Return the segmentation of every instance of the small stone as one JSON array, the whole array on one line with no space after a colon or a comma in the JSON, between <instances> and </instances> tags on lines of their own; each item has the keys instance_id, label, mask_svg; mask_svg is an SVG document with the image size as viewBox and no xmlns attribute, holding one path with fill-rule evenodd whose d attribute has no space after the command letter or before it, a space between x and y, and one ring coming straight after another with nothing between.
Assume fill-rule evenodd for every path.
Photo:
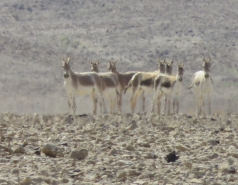
<instances>
[{"instance_id":1,"label":"small stone","mask_svg":"<svg viewBox=\"0 0 238 185\"><path fill-rule=\"evenodd\" d=\"M187 148L186 147L182 145L178 145L176 148L180 151L182 152L187 151Z\"/></svg>"},{"instance_id":2,"label":"small stone","mask_svg":"<svg viewBox=\"0 0 238 185\"><path fill-rule=\"evenodd\" d=\"M39 150L38 150L34 152L36 155L41 155L41 151Z\"/></svg>"},{"instance_id":3,"label":"small stone","mask_svg":"<svg viewBox=\"0 0 238 185\"><path fill-rule=\"evenodd\" d=\"M214 159L218 157L218 154L216 153L214 153L209 156L210 159Z\"/></svg>"},{"instance_id":4,"label":"small stone","mask_svg":"<svg viewBox=\"0 0 238 185\"><path fill-rule=\"evenodd\" d=\"M48 144L47 144L43 147L41 151L46 155L52 157L56 157L57 156L58 148L57 146L51 143L50 143Z\"/></svg>"},{"instance_id":5,"label":"small stone","mask_svg":"<svg viewBox=\"0 0 238 185\"><path fill-rule=\"evenodd\" d=\"M130 130L134 130L134 129L138 128L137 124L135 120L132 120L129 124L128 128L127 126L126 129Z\"/></svg>"},{"instance_id":6,"label":"small stone","mask_svg":"<svg viewBox=\"0 0 238 185\"><path fill-rule=\"evenodd\" d=\"M144 147L149 148L151 145L147 142L138 142L138 144L140 147Z\"/></svg>"},{"instance_id":7,"label":"small stone","mask_svg":"<svg viewBox=\"0 0 238 185\"><path fill-rule=\"evenodd\" d=\"M18 168L14 168L12 171L12 174L19 174L19 169Z\"/></svg>"},{"instance_id":8,"label":"small stone","mask_svg":"<svg viewBox=\"0 0 238 185\"><path fill-rule=\"evenodd\" d=\"M123 178L127 176L127 172L126 171L122 171L118 173L117 178Z\"/></svg>"},{"instance_id":9,"label":"small stone","mask_svg":"<svg viewBox=\"0 0 238 185\"><path fill-rule=\"evenodd\" d=\"M154 154L152 153L148 153L143 157L146 159L156 159L158 157Z\"/></svg>"},{"instance_id":10,"label":"small stone","mask_svg":"<svg viewBox=\"0 0 238 185\"><path fill-rule=\"evenodd\" d=\"M68 179L64 178L60 181L63 183L68 183L70 181Z\"/></svg>"},{"instance_id":11,"label":"small stone","mask_svg":"<svg viewBox=\"0 0 238 185\"><path fill-rule=\"evenodd\" d=\"M192 167L192 163L190 162L185 162L184 165L189 169L193 168Z\"/></svg>"},{"instance_id":12,"label":"small stone","mask_svg":"<svg viewBox=\"0 0 238 185\"><path fill-rule=\"evenodd\" d=\"M22 154L26 153L26 151L24 147L21 146L17 148L12 152L16 153L20 153Z\"/></svg>"},{"instance_id":13,"label":"small stone","mask_svg":"<svg viewBox=\"0 0 238 185\"><path fill-rule=\"evenodd\" d=\"M147 181L141 180L136 180L135 183L134 181L132 185L147 185L149 183Z\"/></svg>"},{"instance_id":14,"label":"small stone","mask_svg":"<svg viewBox=\"0 0 238 185\"><path fill-rule=\"evenodd\" d=\"M117 150L116 149L112 149L110 152L111 155L117 155Z\"/></svg>"},{"instance_id":15,"label":"small stone","mask_svg":"<svg viewBox=\"0 0 238 185\"><path fill-rule=\"evenodd\" d=\"M81 160L85 159L88 155L88 150L86 149L82 149L80 150L76 150L71 152L70 154L70 158L72 158L76 159Z\"/></svg>"},{"instance_id":16,"label":"small stone","mask_svg":"<svg viewBox=\"0 0 238 185\"><path fill-rule=\"evenodd\" d=\"M141 172L134 170L129 170L128 172L129 176L137 176L141 175Z\"/></svg>"},{"instance_id":17,"label":"small stone","mask_svg":"<svg viewBox=\"0 0 238 185\"><path fill-rule=\"evenodd\" d=\"M215 146L219 144L220 144L219 140L209 140L208 143L213 146Z\"/></svg>"},{"instance_id":18,"label":"small stone","mask_svg":"<svg viewBox=\"0 0 238 185\"><path fill-rule=\"evenodd\" d=\"M125 149L129 151L135 151L135 148L131 145L127 145Z\"/></svg>"}]
</instances>

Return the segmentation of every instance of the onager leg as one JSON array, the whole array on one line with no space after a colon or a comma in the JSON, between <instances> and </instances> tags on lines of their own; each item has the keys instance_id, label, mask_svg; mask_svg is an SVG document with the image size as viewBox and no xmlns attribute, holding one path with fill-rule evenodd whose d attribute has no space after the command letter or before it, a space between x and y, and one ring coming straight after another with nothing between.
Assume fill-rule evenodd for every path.
<instances>
[{"instance_id":1,"label":"onager leg","mask_svg":"<svg viewBox=\"0 0 238 185\"><path fill-rule=\"evenodd\" d=\"M164 94L165 93L160 92L160 93L157 98L157 114L159 115L160 114L161 102L162 101L160 101L162 97Z\"/></svg>"},{"instance_id":2,"label":"onager leg","mask_svg":"<svg viewBox=\"0 0 238 185\"><path fill-rule=\"evenodd\" d=\"M92 90L91 97L93 101L93 114L96 114L97 110L97 101L98 103L96 92L95 94L95 89L93 92ZM101 100L99 103L101 112L102 114L102 109L101 106L102 108Z\"/></svg>"},{"instance_id":3,"label":"onager leg","mask_svg":"<svg viewBox=\"0 0 238 185\"><path fill-rule=\"evenodd\" d=\"M170 115L170 110L171 100L171 96L169 94L167 98L168 100L167 99L168 105L168 115Z\"/></svg>"},{"instance_id":4,"label":"onager leg","mask_svg":"<svg viewBox=\"0 0 238 185\"><path fill-rule=\"evenodd\" d=\"M122 108L121 110L122 104L122 96L123 90L121 90L117 96L118 101L117 99L118 112L119 111L121 114L122 112Z\"/></svg>"},{"instance_id":5,"label":"onager leg","mask_svg":"<svg viewBox=\"0 0 238 185\"><path fill-rule=\"evenodd\" d=\"M73 103L72 107L73 111L73 117L75 115L76 109L77 108L76 103L76 99L74 94L72 98Z\"/></svg>"},{"instance_id":6,"label":"onager leg","mask_svg":"<svg viewBox=\"0 0 238 185\"><path fill-rule=\"evenodd\" d=\"M208 107L209 115L211 115L211 101L210 92L208 95Z\"/></svg>"},{"instance_id":7,"label":"onager leg","mask_svg":"<svg viewBox=\"0 0 238 185\"><path fill-rule=\"evenodd\" d=\"M164 94L162 91L157 89L154 93L153 101L152 102L152 106L151 113L152 115L155 111L154 112L155 106L156 104L157 106L157 113L160 114L161 102L160 100L161 98Z\"/></svg>"},{"instance_id":8,"label":"onager leg","mask_svg":"<svg viewBox=\"0 0 238 185\"><path fill-rule=\"evenodd\" d=\"M68 115L70 115L71 109L71 107L73 111L73 106L74 104L73 99L73 95L71 93L67 93L68 97Z\"/></svg>"},{"instance_id":9,"label":"onager leg","mask_svg":"<svg viewBox=\"0 0 238 185\"><path fill-rule=\"evenodd\" d=\"M173 113L174 113L178 114L179 112L179 102L178 95L176 95L176 96L173 100Z\"/></svg>"},{"instance_id":10,"label":"onager leg","mask_svg":"<svg viewBox=\"0 0 238 185\"><path fill-rule=\"evenodd\" d=\"M164 102L163 113L165 114L167 107L168 99L166 94L165 93Z\"/></svg>"},{"instance_id":11,"label":"onager leg","mask_svg":"<svg viewBox=\"0 0 238 185\"><path fill-rule=\"evenodd\" d=\"M139 97L142 92L142 89L138 89L134 91L130 101L131 105L131 109L132 115L134 113L136 104L137 102L138 97Z\"/></svg>"},{"instance_id":12,"label":"onager leg","mask_svg":"<svg viewBox=\"0 0 238 185\"><path fill-rule=\"evenodd\" d=\"M98 88L95 92L96 93L99 100L103 108L105 114L106 112L107 114L107 111L104 99L102 91ZM96 112L95 113L96 115Z\"/></svg>"},{"instance_id":13,"label":"onager leg","mask_svg":"<svg viewBox=\"0 0 238 185\"><path fill-rule=\"evenodd\" d=\"M144 114L145 112L145 94L143 90L142 95L142 110Z\"/></svg>"}]
</instances>

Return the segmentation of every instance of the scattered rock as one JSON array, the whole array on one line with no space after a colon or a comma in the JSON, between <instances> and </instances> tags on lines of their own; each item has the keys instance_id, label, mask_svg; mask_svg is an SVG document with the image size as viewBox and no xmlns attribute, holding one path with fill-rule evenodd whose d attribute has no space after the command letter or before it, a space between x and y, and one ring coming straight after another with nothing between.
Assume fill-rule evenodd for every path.
<instances>
[{"instance_id":1,"label":"scattered rock","mask_svg":"<svg viewBox=\"0 0 238 185\"><path fill-rule=\"evenodd\" d=\"M137 124L135 120L134 120L130 122L128 127L125 128L128 130L133 130L137 128L138 128Z\"/></svg>"},{"instance_id":2,"label":"scattered rock","mask_svg":"<svg viewBox=\"0 0 238 185\"><path fill-rule=\"evenodd\" d=\"M72 158L76 159L81 160L85 159L88 155L88 150L86 149L82 149L80 150L75 150L70 153L70 158Z\"/></svg>"},{"instance_id":3,"label":"scattered rock","mask_svg":"<svg viewBox=\"0 0 238 185\"><path fill-rule=\"evenodd\" d=\"M113 148L110 152L110 155L117 155L117 153L118 153L116 149Z\"/></svg>"},{"instance_id":4,"label":"scattered rock","mask_svg":"<svg viewBox=\"0 0 238 185\"><path fill-rule=\"evenodd\" d=\"M17 147L13 152L15 153L19 153L23 154L27 152L26 151L24 147L20 146L21 147Z\"/></svg>"},{"instance_id":5,"label":"scattered rock","mask_svg":"<svg viewBox=\"0 0 238 185\"><path fill-rule=\"evenodd\" d=\"M58 147L55 145L51 143L46 144L44 147L43 147L41 151L46 155L52 157L56 157L57 155Z\"/></svg>"},{"instance_id":6,"label":"scattered rock","mask_svg":"<svg viewBox=\"0 0 238 185\"><path fill-rule=\"evenodd\" d=\"M211 139L213 140L209 140L208 143L213 146L215 146L219 144L220 144L219 140L215 140Z\"/></svg>"},{"instance_id":7,"label":"scattered rock","mask_svg":"<svg viewBox=\"0 0 238 185\"><path fill-rule=\"evenodd\" d=\"M189 169L192 169L192 163L190 162L185 162L184 165L185 166Z\"/></svg>"},{"instance_id":8,"label":"scattered rock","mask_svg":"<svg viewBox=\"0 0 238 185\"><path fill-rule=\"evenodd\" d=\"M128 175L127 171L122 171L118 172L117 178L123 178L127 177L127 173Z\"/></svg>"},{"instance_id":9,"label":"scattered rock","mask_svg":"<svg viewBox=\"0 0 238 185\"><path fill-rule=\"evenodd\" d=\"M148 153L143 157L146 159L156 159L157 157L157 155L153 153Z\"/></svg>"},{"instance_id":10,"label":"scattered rock","mask_svg":"<svg viewBox=\"0 0 238 185\"><path fill-rule=\"evenodd\" d=\"M216 153L214 153L209 156L210 159L214 159L218 157L218 154Z\"/></svg>"},{"instance_id":11,"label":"scattered rock","mask_svg":"<svg viewBox=\"0 0 238 185\"><path fill-rule=\"evenodd\" d=\"M167 155L166 154L165 160L169 163L170 162L174 162L179 159L179 156L177 156L175 151L172 152Z\"/></svg>"},{"instance_id":12,"label":"scattered rock","mask_svg":"<svg viewBox=\"0 0 238 185\"><path fill-rule=\"evenodd\" d=\"M184 152L188 150L186 147L180 144L181 145L179 145L176 147L179 151Z\"/></svg>"},{"instance_id":13,"label":"scattered rock","mask_svg":"<svg viewBox=\"0 0 238 185\"><path fill-rule=\"evenodd\" d=\"M126 150L131 151L135 151L135 148L131 145L127 145L125 148Z\"/></svg>"}]
</instances>

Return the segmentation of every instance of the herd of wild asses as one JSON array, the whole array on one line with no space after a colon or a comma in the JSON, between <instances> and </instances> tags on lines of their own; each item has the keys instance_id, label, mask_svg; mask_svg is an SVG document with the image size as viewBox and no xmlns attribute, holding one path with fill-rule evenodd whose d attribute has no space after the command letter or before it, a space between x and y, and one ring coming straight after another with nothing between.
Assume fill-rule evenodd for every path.
<instances>
[{"instance_id":1,"label":"herd of wild asses","mask_svg":"<svg viewBox=\"0 0 238 185\"><path fill-rule=\"evenodd\" d=\"M172 71L173 61L167 62L164 60L158 60L158 64L159 66L157 71L149 72L118 72L116 66L117 61L108 61L108 68L109 72L100 73L98 68L99 66L99 62L91 62L91 72L86 72L80 73L73 71L70 67L70 58L63 58L64 80L64 86L66 90L68 98L68 114L70 114L71 108L74 116L76 109L76 95L85 95L90 94L93 101L93 114L97 114L97 103L99 102L101 113L107 113L106 106L104 99L108 100L110 108L110 113L122 112L122 95L128 91L132 93L130 103L131 113L134 113L137 101L140 96L142 99L142 110L145 111L145 92L152 93L153 100L151 110L152 115L155 113L160 114L161 102L163 95L165 100L163 110L167 112L168 116L171 112L170 107L172 100L173 113L179 113L179 96L183 86L184 63L177 63L177 74L172 76ZM212 91L212 79L210 75L211 62L211 58L207 59L203 58L203 70L195 72L192 79L192 83L189 89L193 89L195 97L197 115L200 115L204 113L204 95L208 95L208 106L209 114L211 114L211 108L210 95Z\"/></svg>"}]
</instances>

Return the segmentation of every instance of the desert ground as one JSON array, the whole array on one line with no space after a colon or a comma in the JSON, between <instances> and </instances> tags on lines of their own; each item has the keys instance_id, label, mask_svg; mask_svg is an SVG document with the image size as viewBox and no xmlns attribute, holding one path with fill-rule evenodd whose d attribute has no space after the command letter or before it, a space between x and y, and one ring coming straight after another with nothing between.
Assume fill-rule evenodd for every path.
<instances>
[{"instance_id":1,"label":"desert ground","mask_svg":"<svg viewBox=\"0 0 238 185\"><path fill-rule=\"evenodd\" d=\"M159 1L133 0L97 0L78 1L74 0L1 0L0 5L0 57L0 101L0 184L53 184L195 184L238 184L238 176L237 172L238 160L237 130L238 114L237 98L238 90L237 35L238 1L234 0L200 0L163 0ZM174 61L173 74L176 74L176 63L184 62L183 90L180 96L180 113L169 115L150 115L151 103L151 94L146 94L146 114L141 114L141 103L139 99L135 114L130 114L130 92L123 96L122 114L104 114L92 115L92 102L89 96L78 96L76 116L74 119L66 114L68 108L66 92L63 85L62 56L71 58L73 70L79 72L90 71L90 61L100 61L100 72L107 72L107 60L118 60L117 67L119 72L134 71L155 71L158 67L157 60ZM194 72L201 70L203 57L212 59L211 73L214 90L211 97L212 107L212 115L195 116L195 99L192 91L188 89ZM174 150L178 160L168 162L165 157Z\"/></svg>"}]
</instances>

